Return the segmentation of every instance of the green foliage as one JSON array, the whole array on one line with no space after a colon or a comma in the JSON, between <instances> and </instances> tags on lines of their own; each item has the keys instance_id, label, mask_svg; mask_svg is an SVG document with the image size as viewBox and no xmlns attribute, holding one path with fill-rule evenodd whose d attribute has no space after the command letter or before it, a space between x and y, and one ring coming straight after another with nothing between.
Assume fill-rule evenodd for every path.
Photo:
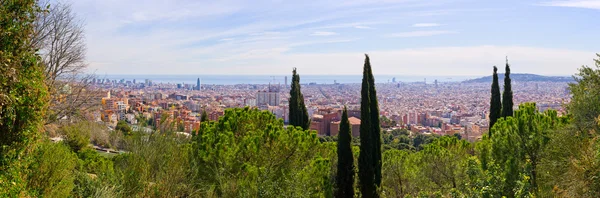
<instances>
[{"instance_id":1,"label":"green foliage","mask_svg":"<svg viewBox=\"0 0 600 198\"><path fill-rule=\"evenodd\" d=\"M566 106L568 111L572 114L574 123L578 130L584 131L595 130L597 133L600 132L597 122L598 115L600 115L600 92L597 91L600 90L600 54L596 54L597 58L593 61L595 62L595 67L583 66L579 69L579 73L574 76L576 83L569 84L569 91L571 92L572 96L571 102Z\"/></svg>"},{"instance_id":2,"label":"green foliage","mask_svg":"<svg viewBox=\"0 0 600 198\"><path fill-rule=\"evenodd\" d=\"M511 116L513 116L513 105L514 107L513 99L513 95L510 76L510 67L507 59L505 70L504 87L504 91L502 97L502 103L501 101L502 107L501 116L505 118Z\"/></svg>"},{"instance_id":3,"label":"green foliage","mask_svg":"<svg viewBox=\"0 0 600 198\"><path fill-rule=\"evenodd\" d=\"M550 135L550 140L547 148L543 155L540 166L540 190L544 193L540 196L577 197L600 197L600 139L598 135L599 127L598 122L600 114L600 95L597 90L600 89L600 54L596 54L599 58L595 60L595 67L582 66L574 77L576 82L569 85L569 89L572 94L571 102L567 105L567 109L571 114L573 124L565 128L558 130Z\"/></svg>"},{"instance_id":4,"label":"green foliage","mask_svg":"<svg viewBox=\"0 0 600 198\"><path fill-rule=\"evenodd\" d=\"M20 1L10 0L1 2L0 9L0 50L0 77L0 120L0 152L4 153L9 149L24 149L31 141L35 140L36 135L40 128L41 121L47 105L47 89L45 86L42 68L39 64L39 57L35 53L35 49L30 49L29 42L33 32L32 24L35 13L39 11L34 1Z\"/></svg>"},{"instance_id":5,"label":"green foliage","mask_svg":"<svg viewBox=\"0 0 600 198\"><path fill-rule=\"evenodd\" d=\"M492 128L499 118L501 117L502 107L501 97L499 85L498 81L497 68L495 65L493 68L493 80L491 88L491 98L490 105L489 118L490 122L489 124L489 128ZM491 132L489 136L492 136Z\"/></svg>"},{"instance_id":6,"label":"green foliage","mask_svg":"<svg viewBox=\"0 0 600 198\"><path fill-rule=\"evenodd\" d=\"M422 150L426 144L432 143L435 139L439 137L440 136L435 135L431 135L417 134L412 140L412 146L418 151Z\"/></svg>"},{"instance_id":7,"label":"green foliage","mask_svg":"<svg viewBox=\"0 0 600 198\"><path fill-rule=\"evenodd\" d=\"M144 116L141 114L139 115L137 115L136 118L137 122L141 127L145 127L148 126L148 119Z\"/></svg>"},{"instance_id":8,"label":"green foliage","mask_svg":"<svg viewBox=\"0 0 600 198\"><path fill-rule=\"evenodd\" d=\"M383 195L386 197L405 197L411 193L413 189L416 189L420 186L417 186L416 177L417 170L415 155L411 155L410 151L392 149L387 151L383 153L383 170L384 174L382 183L383 191Z\"/></svg>"},{"instance_id":9,"label":"green foliage","mask_svg":"<svg viewBox=\"0 0 600 198\"><path fill-rule=\"evenodd\" d=\"M121 120L122 121L118 121L116 126L115 129L115 130L119 131L123 133L123 135L127 135L126 136L132 133L132 130L130 126L125 121Z\"/></svg>"},{"instance_id":10,"label":"green foliage","mask_svg":"<svg viewBox=\"0 0 600 198\"><path fill-rule=\"evenodd\" d=\"M360 146L359 167L359 176L361 195L364 197L378 197L377 189L381 182L381 168L382 164L381 157L381 132L379 110L375 88L374 78L372 73L369 56L365 54L365 61L363 73L363 77L361 91L361 114L360 139L361 143Z\"/></svg>"},{"instance_id":11,"label":"green foliage","mask_svg":"<svg viewBox=\"0 0 600 198\"><path fill-rule=\"evenodd\" d=\"M75 172L74 188L72 194L76 197L116 197L115 186L112 184L117 183L115 175L113 161L102 156L97 152L90 148L86 148L78 152L78 166Z\"/></svg>"},{"instance_id":12,"label":"green foliage","mask_svg":"<svg viewBox=\"0 0 600 198\"><path fill-rule=\"evenodd\" d=\"M47 141L40 144L38 148L34 153L33 156L36 160L29 168L28 173L28 188L30 189L30 193L36 196L47 197L69 197L73 187L74 176L73 175L77 162L77 157L66 145L58 143L52 143Z\"/></svg>"},{"instance_id":13,"label":"green foliage","mask_svg":"<svg viewBox=\"0 0 600 198\"><path fill-rule=\"evenodd\" d=\"M354 197L354 177L355 173L354 162L354 157L352 153L351 143L352 139L351 127L348 118L347 110L345 107L342 114L337 144L337 154L338 160L336 176L336 190L335 197Z\"/></svg>"},{"instance_id":14,"label":"green foliage","mask_svg":"<svg viewBox=\"0 0 600 198\"><path fill-rule=\"evenodd\" d=\"M192 169L189 162L189 156L190 150L189 140L176 136L176 134L155 133L150 135L146 135L141 133L134 133L126 142L126 149L130 153L118 155L114 158L115 170L124 197L183 197L193 195L189 182Z\"/></svg>"},{"instance_id":15,"label":"green foliage","mask_svg":"<svg viewBox=\"0 0 600 198\"><path fill-rule=\"evenodd\" d=\"M48 96L38 56L30 44L34 16L41 11L32 0L0 0L0 122L0 197L333 197L380 197L600 197L600 140L598 136L600 115L600 60L596 60L596 69L583 66L569 87L574 99L567 107L570 115L559 117L556 111L538 112L534 104L523 104L513 112L510 70L507 62L502 101L495 66L490 109L490 134L475 144L462 140L460 136L428 136L421 134L411 136L407 130L381 131L381 124L394 125L389 119L380 117L374 80L369 58L365 58L361 91L361 137L352 139L346 108L343 113L339 136L335 138L320 138L312 131L307 130L310 124L299 82L299 76L294 68L290 96L290 127L284 127L283 121L268 112L250 108L226 110L225 115L216 122L208 122L206 111L202 113L202 127L190 140L172 133L176 123L165 113L161 118L160 133L134 133L126 122L120 121L112 134L97 135L99 126L89 123L77 123L61 128L66 143L39 142L40 128L47 104ZM124 153L109 159L88 147L91 135L93 142L124 149ZM359 183L354 182L355 166L358 166ZM145 119L139 118L141 124L147 123ZM382 156L382 141L385 151Z\"/></svg>"},{"instance_id":16,"label":"green foliage","mask_svg":"<svg viewBox=\"0 0 600 198\"><path fill-rule=\"evenodd\" d=\"M407 135L408 133L407 131L403 129L404 130L395 130L390 132L386 131L385 130L383 135L382 136L383 142L383 147L384 151L391 149L408 150L415 150L415 149L412 145L412 138Z\"/></svg>"},{"instance_id":17,"label":"green foliage","mask_svg":"<svg viewBox=\"0 0 600 198\"><path fill-rule=\"evenodd\" d=\"M519 109L514 113L514 117L509 117L498 121L492 130L496 134L492 140L492 155L495 163L504 176L503 189L502 195L511 195L518 191L519 181L526 177L528 183L527 192L537 196L538 190L537 176L538 178L538 166L540 163L543 151L550 139L550 132L564 126L568 120L564 118L558 117L556 111L549 110L543 113L539 113L536 108L535 104L530 103L526 103L519 106Z\"/></svg>"},{"instance_id":18,"label":"green foliage","mask_svg":"<svg viewBox=\"0 0 600 198\"><path fill-rule=\"evenodd\" d=\"M206 109L203 109L203 110L201 114L201 122L204 122L209 121L208 115L206 111Z\"/></svg>"},{"instance_id":19,"label":"green foliage","mask_svg":"<svg viewBox=\"0 0 600 198\"><path fill-rule=\"evenodd\" d=\"M87 123L82 122L77 124L73 124L66 126L61 127L60 131L64 136L65 143L75 152L79 152L82 149L86 147L90 144L90 133L91 129L89 124L88 126Z\"/></svg>"},{"instance_id":20,"label":"green foliage","mask_svg":"<svg viewBox=\"0 0 600 198\"><path fill-rule=\"evenodd\" d=\"M296 68L294 68L293 73L291 87L290 91L289 108L289 124L293 126L300 126L303 130L308 130L310 126L310 121L305 104L303 95L301 92L300 80L300 76L296 72Z\"/></svg>"},{"instance_id":21,"label":"green foliage","mask_svg":"<svg viewBox=\"0 0 600 198\"><path fill-rule=\"evenodd\" d=\"M79 160L79 165L78 170L87 173L101 175L103 174L110 175L114 174L113 164L112 160L106 158L98 154L98 152L90 148L85 149L81 150L77 153Z\"/></svg>"},{"instance_id":22,"label":"green foliage","mask_svg":"<svg viewBox=\"0 0 600 198\"><path fill-rule=\"evenodd\" d=\"M35 19L35 15L41 11L34 0L8 0L0 2L0 134L0 197L27 197L26 171L24 171L32 160L31 155L35 147L34 142L38 139L38 135L41 128L42 121L48 101L48 94L44 82L43 69L39 63L41 58L35 54L37 50L30 47L30 43L33 33L33 23Z\"/></svg>"},{"instance_id":23,"label":"green foliage","mask_svg":"<svg viewBox=\"0 0 600 198\"><path fill-rule=\"evenodd\" d=\"M314 131L305 131L297 127L290 127L284 128L282 120L278 119L271 113L254 109L247 108L243 109L228 109L218 122L211 123L202 127L198 135L194 137L192 149L192 164L194 168L196 180L201 181L202 185L198 187L208 194L223 197L305 197L325 196L331 186L332 182L324 177L331 177L330 168L319 170L326 167L325 163L331 164L330 158L334 158L335 154L325 149L325 145L320 144ZM327 186L323 186L323 182L314 183L317 178L329 181ZM311 176L315 171L322 175L321 177Z\"/></svg>"},{"instance_id":24,"label":"green foliage","mask_svg":"<svg viewBox=\"0 0 600 198\"><path fill-rule=\"evenodd\" d=\"M418 156L422 170L422 175L429 179L441 192L445 194L450 192L452 189L463 190L464 184L467 181L465 168L467 160L472 149L472 145L463 140L458 140L457 138L450 136L443 136L438 138L432 143L425 146Z\"/></svg>"},{"instance_id":25,"label":"green foliage","mask_svg":"<svg viewBox=\"0 0 600 198\"><path fill-rule=\"evenodd\" d=\"M132 154L121 154L114 158L115 171L118 176L120 183L122 189L123 195L131 197L140 194L142 194L145 189L147 184L146 181L150 174L148 170L149 169L148 164L141 156Z\"/></svg>"}]
</instances>

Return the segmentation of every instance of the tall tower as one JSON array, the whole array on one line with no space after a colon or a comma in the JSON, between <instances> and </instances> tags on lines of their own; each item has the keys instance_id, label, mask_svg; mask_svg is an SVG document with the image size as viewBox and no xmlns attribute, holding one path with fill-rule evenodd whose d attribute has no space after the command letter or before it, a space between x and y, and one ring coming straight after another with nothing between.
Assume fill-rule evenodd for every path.
<instances>
[{"instance_id":1,"label":"tall tower","mask_svg":"<svg viewBox=\"0 0 600 198\"><path fill-rule=\"evenodd\" d=\"M287 88L288 87L288 83L287 76L285 76L284 80L285 78L285 87Z\"/></svg>"},{"instance_id":2,"label":"tall tower","mask_svg":"<svg viewBox=\"0 0 600 198\"><path fill-rule=\"evenodd\" d=\"M200 83L201 85L200 80L200 78L197 78L196 90L200 90L201 89L200 85L201 87Z\"/></svg>"}]
</instances>

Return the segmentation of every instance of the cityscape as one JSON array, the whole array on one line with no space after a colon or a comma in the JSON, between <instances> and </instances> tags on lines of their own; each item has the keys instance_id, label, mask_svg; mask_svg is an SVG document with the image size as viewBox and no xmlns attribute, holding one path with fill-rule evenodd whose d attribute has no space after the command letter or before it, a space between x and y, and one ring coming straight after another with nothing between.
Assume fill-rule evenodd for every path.
<instances>
[{"instance_id":1,"label":"cityscape","mask_svg":"<svg viewBox=\"0 0 600 198\"><path fill-rule=\"evenodd\" d=\"M172 83L156 83L149 79L140 80L134 79L93 79L92 84L101 89L105 96L101 98L102 108L94 113L94 120L106 122L114 127L120 119L132 124L137 124L138 115L154 121L157 127L162 114L169 114L168 119L177 124L179 129L188 134L199 129L201 113L206 111L210 119L215 121L224 114L225 109L251 107L269 111L287 123L289 118L288 105L290 86L287 76L282 78L283 82L275 80L269 84L248 84L226 85L202 84L199 77L196 84ZM381 116L390 121L384 125L389 131L398 128L407 129L416 134L459 135L470 141L476 141L489 130L489 103L490 83L468 82L449 82L439 83L436 79L432 82L396 82L395 77L391 82L377 84ZM319 136L336 136L343 107L348 107L350 117L356 123L360 123L360 97L360 84L356 83L341 84L337 83L325 84L307 83L301 85L311 123L310 129L317 131ZM513 85L515 108L521 103L536 102L539 111L554 109L561 114L565 114L564 105L570 101L567 82L539 81L515 81ZM356 137L359 133L357 130L353 132Z\"/></svg>"},{"instance_id":2,"label":"cityscape","mask_svg":"<svg viewBox=\"0 0 600 198\"><path fill-rule=\"evenodd\" d=\"M192 0L0 0L0 198L239 198L473 198L600 197L600 26L600 0L322 0L304 1L282 0L236 0L214 1Z\"/></svg>"}]
</instances>

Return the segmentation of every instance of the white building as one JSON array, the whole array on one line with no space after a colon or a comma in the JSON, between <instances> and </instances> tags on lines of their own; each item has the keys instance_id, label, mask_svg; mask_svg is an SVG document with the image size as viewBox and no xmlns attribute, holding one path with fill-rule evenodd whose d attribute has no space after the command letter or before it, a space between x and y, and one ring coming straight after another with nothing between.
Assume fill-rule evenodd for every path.
<instances>
[{"instance_id":1,"label":"white building","mask_svg":"<svg viewBox=\"0 0 600 198\"><path fill-rule=\"evenodd\" d=\"M281 100L279 92L279 89L276 87L271 87L269 84L269 89L266 91L261 91L257 92L256 97L256 106L268 105L269 106L279 106Z\"/></svg>"}]
</instances>

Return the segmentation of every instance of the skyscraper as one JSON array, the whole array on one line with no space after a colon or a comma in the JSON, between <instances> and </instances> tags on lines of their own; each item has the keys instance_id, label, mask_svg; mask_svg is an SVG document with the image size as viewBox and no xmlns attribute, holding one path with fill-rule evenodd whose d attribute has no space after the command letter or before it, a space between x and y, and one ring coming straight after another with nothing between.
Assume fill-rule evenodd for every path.
<instances>
[{"instance_id":1,"label":"skyscraper","mask_svg":"<svg viewBox=\"0 0 600 198\"><path fill-rule=\"evenodd\" d=\"M201 85L200 84L200 78L197 78L196 90L200 90L201 86L200 88Z\"/></svg>"}]
</instances>

